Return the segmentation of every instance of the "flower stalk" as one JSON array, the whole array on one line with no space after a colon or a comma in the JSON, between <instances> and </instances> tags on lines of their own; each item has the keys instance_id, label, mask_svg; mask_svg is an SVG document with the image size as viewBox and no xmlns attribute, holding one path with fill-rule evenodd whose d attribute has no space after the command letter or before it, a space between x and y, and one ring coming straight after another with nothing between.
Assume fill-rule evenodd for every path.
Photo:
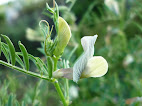
<instances>
[{"instance_id":1,"label":"flower stalk","mask_svg":"<svg viewBox=\"0 0 142 106\"><path fill-rule=\"evenodd\" d=\"M62 91L60 87L57 79L53 82L53 83L58 93L58 95L59 95L62 102L64 106L68 106L68 103L67 103Z\"/></svg>"}]
</instances>

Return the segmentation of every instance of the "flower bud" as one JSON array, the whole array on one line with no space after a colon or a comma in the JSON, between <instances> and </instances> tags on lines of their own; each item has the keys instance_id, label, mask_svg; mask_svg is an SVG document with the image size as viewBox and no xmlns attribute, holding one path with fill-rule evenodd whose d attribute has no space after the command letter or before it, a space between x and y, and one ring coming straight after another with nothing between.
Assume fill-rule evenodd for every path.
<instances>
[{"instance_id":1,"label":"flower bud","mask_svg":"<svg viewBox=\"0 0 142 106\"><path fill-rule=\"evenodd\" d=\"M61 17L59 17L58 20L59 24L58 28L57 43L57 44L53 53L56 57L62 56L60 55L62 54L70 39L71 35L71 31L69 26L65 20Z\"/></svg>"}]
</instances>

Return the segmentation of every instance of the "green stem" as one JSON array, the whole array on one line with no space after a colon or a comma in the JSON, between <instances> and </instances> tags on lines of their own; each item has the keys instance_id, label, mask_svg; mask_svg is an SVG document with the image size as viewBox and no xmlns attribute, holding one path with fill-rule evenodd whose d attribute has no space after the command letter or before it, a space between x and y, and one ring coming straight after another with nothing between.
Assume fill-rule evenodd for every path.
<instances>
[{"instance_id":1,"label":"green stem","mask_svg":"<svg viewBox=\"0 0 142 106\"><path fill-rule=\"evenodd\" d=\"M60 87L57 79L54 79L53 83L58 93L58 95L59 95L62 102L64 106L68 106L68 103L67 103L62 91ZM52 57L52 58L54 62L54 71L57 70L57 63L59 58L57 57Z\"/></svg>"},{"instance_id":2,"label":"green stem","mask_svg":"<svg viewBox=\"0 0 142 106\"><path fill-rule=\"evenodd\" d=\"M65 92L66 96L65 94L67 104L69 105L69 80L67 79L66 78L64 82L65 84L65 90L66 94ZM66 61L64 59L63 61L63 68L69 68L69 67Z\"/></svg>"},{"instance_id":3,"label":"green stem","mask_svg":"<svg viewBox=\"0 0 142 106\"><path fill-rule=\"evenodd\" d=\"M54 62L54 71L58 70L57 69L57 66L58 58L56 57L52 57L52 58Z\"/></svg>"},{"instance_id":4,"label":"green stem","mask_svg":"<svg viewBox=\"0 0 142 106\"><path fill-rule=\"evenodd\" d=\"M64 106L68 106L68 105L65 99L63 94L59 85L58 80L55 79L55 81L53 83L58 93L58 94L60 97Z\"/></svg>"},{"instance_id":5,"label":"green stem","mask_svg":"<svg viewBox=\"0 0 142 106\"><path fill-rule=\"evenodd\" d=\"M0 59L0 64L4 65L5 66L18 71L32 76L35 77L42 79L43 79L47 80L51 82L53 80L51 79L50 79L47 77L43 75L38 74L30 71L28 71L24 69L22 69L16 66L12 66L14 65L8 63L1 60Z\"/></svg>"},{"instance_id":6,"label":"green stem","mask_svg":"<svg viewBox=\"0 0 142 106\"><path fill-rule=\"evenodd\" d=\"M68 105L69 103L69 80L67 79L65 79L66 83L66 99Z\"/></svg>"}]
</instances>

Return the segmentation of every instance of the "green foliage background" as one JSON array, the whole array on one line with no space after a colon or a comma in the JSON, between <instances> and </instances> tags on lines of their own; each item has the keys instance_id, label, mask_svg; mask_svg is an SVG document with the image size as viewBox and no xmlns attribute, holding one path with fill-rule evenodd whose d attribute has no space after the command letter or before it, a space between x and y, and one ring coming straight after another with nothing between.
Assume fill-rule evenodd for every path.
<instances>
[{"instance_id":1,"label":"green foliage background","mask_svg":"<svg viewBox=\"0 0 142 106\"><path fill-rule=\"evenodd\" d=\"M103 77L99 78L95 78L81 79L77 85L72 81L70 81L70 86L75 86L78 90L78 97L72 98L72 102L71 106L113 106L124 106L126 105L139 106L142 104L141 100L135 99L138 97L142 97L142 31L142 4L141 0L116 0L118 3L119 11L118 15L114 10L112 10L106 5L104 0L62 0L56 0L59 6L60 11L60 15L68 22L71 28L72 32L72 37L63 55L63 59L69 59L70 63L70 66L72 66L77 58L80 56L83 51L80 42L81 37L93 35L98 34L98 38L95 45L95 50L94 55L99 56L103 56L107 61L109 65L109 69L107 74ZM52 25L53 23L50 18L50 14L45 10L45 3L48 2L51 6L53 1L49 0L34 1L30 0L22 0L17 3L15 2L3 5L0 5L0 33L4 34L9 36L14 43L14 45L18 51L17 41L21 40L26 47L29 53L38 56L42 57L44 55L35 49L41 47L40 42L36 41L31 41L27 40L26 35L26 29L29 27L38 32L36 33L40 33L38 24L41 19L45 19ZM0 65L0 105L8 105L13 103L13 105L19 104L23 106L25 105L28 106L44 106L51 105L49 106L61 105L60 101L54 87L49 83L20 73L6 68ZM9 8L14 8L19 14L17 18L13 19L6 14ZM71 57L68 55L76 46L77 48ZM36 70L34 66L32 66L31 70ZM60 83L63 87L63 78ZM52 35L54 39L55 33ZM1 59L5 59L2 55ZM54 28L53 32L55 32ZM60 67L60 63L58 66ZM130 101L128 104L128 100Z\"/></svg>"}]
</instances>

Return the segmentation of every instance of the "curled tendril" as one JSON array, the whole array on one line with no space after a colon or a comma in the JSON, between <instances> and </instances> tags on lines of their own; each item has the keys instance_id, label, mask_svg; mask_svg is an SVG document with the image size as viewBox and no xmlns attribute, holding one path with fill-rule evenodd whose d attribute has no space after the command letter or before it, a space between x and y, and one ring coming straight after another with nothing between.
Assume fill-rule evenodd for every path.
<instances>
[{"instance_id":1,"label":"curled tendril","mask_svg":"<svg viewBox=\"0 0 142 106\"><path fill-rule=\"evenodd\" d=\"M46 32L45 31L46 29L43 29L41 24L42 22L46 23L46 24L48 27L48 31L47 35L49 35L50 29L49 23L45 20L41 20L39 23L40 28L46 36ZM46 28L46 26L44 27Z\"/></svg>"}]
</instances>

